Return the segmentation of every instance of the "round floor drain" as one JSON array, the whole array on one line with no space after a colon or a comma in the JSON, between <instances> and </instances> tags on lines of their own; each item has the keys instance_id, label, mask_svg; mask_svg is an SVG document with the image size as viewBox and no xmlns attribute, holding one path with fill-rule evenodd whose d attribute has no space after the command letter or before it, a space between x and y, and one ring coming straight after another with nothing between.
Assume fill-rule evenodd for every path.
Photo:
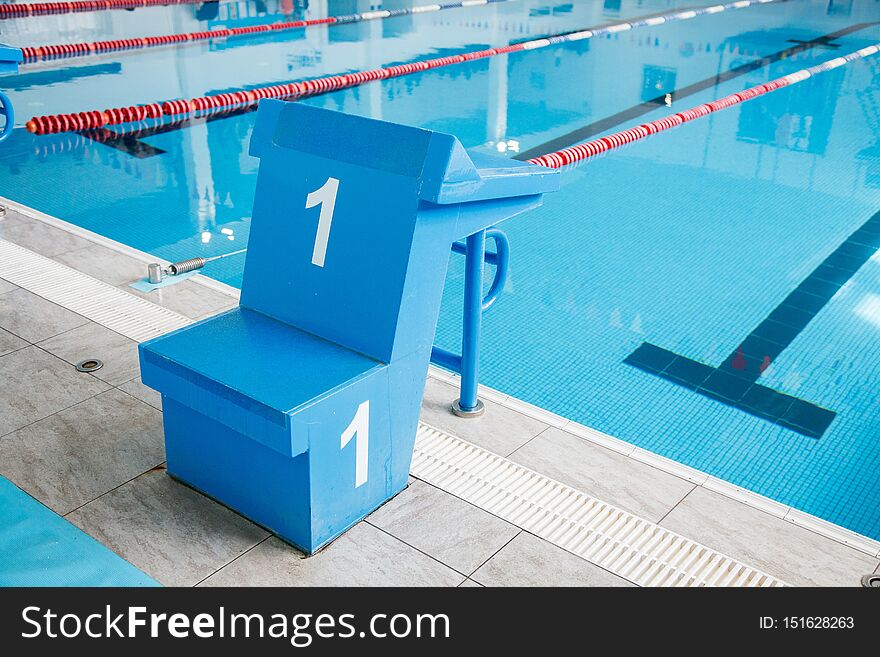
<instances>
[{"instance_id":1,"label":"round floor drain","mask_svg":"<svg viewBox=\"0 0 880 657\"><path fill-rule=\"evenodd\" d=\"M98 359L91 358L80 361L74 366L78 371L87 373L96 371L103 367L103 362Z\"/></svg>"},{"instance_id":2,"label":"round floor drain","mask_svg":"<svg viewBox=\"0 0 880 657\"><path fill-rule=\"evenodd\" d=\"M863 587L876 588L880 588L880 574L870 574L862 577L861 583Z\"/></svg>"}]
</instances>

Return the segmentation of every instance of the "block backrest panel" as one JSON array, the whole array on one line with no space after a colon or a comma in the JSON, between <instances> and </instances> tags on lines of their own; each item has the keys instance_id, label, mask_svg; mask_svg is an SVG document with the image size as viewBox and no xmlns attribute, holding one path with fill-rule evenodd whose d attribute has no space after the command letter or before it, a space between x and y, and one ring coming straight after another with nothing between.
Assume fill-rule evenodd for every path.
<instances>
[{"instance_id":1,"label":"block backrest panel","mask_svg":"<svg viewBox=\"0 0 880 657\"><path fill-rule=\"evenodd\" d=\"M457 141L451 136L289 103L261 106L252 149L261 159L240 304L386 363L393 352L423 188L440 185ZM438 244L438 253L448 250L449 244Z\"/></svg>"}]
</instances>

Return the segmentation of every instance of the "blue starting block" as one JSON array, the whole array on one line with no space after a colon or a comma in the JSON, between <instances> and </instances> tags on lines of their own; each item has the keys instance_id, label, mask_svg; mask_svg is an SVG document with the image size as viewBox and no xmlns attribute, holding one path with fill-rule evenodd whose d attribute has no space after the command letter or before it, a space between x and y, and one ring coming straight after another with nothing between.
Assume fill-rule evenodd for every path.
<instances>
[{"instance_id":1,"label":"blue starting block","mask_svg":"<svg viewBox=\"0 0 880 657\"><path fill-rule=\"evenodd\" d=\"M23 58L21 49L1 44L0 45L0 75L5 74L13 74L18 72L18 64L22 62ZM14 115L12 103L8 97L0 90L0 115L5 115L5 123L0 133L0 142L4 141L12 132L14 125Z\"/></svg>"},{"instance_id":2,"label":"blue starting block","mask_svg":"<svg viewBox=\"0 0 880 657\"><path fill-rule=\"evenodd\" d=\"M0 43L0 74L14 74L18 72L18 64L23 61L22 49Z\"/></svg>"},{"instance_id":3,"label":"blue starting block","mask_svg":"<svg viewBox=\"0 0 880 657\"><path fill-rule=\"evenodd\" d=\"M453 136L280 101L264 100L260 105L250 151L261 160L240 307L140 345L142 381L162 393L168 473L242 513L308 553L316 551L406 487L451 243L540 204L543 193L559 186L557 172L498 157L468 154Z\"/></svg>"}]
</instances>

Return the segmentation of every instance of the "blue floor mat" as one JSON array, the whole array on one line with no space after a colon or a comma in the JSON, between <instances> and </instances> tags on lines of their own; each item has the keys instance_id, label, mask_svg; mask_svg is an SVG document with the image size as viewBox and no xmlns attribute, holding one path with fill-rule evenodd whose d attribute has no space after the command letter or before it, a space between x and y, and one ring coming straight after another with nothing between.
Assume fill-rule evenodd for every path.
<instances>
[{"instance_id":1,"label":"blue floor mat","mask_svg":"<svg viewBox=\"0 0 880 657\"><path fill-rule=\"evenodd\" d=\"M37 501L5 479L0 476L0 586L159 586L156 582L70 523Z\"/></svg>"}]
</instances>

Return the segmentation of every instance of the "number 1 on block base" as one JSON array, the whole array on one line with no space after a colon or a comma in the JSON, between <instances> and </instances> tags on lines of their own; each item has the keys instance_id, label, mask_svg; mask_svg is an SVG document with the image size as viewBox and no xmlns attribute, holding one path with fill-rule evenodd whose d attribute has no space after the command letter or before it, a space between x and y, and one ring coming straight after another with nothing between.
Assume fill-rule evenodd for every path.
<instances>
[{"instance_id":1,"label":"number 1 on block base","mask_svg":"<svg viewBox=\"0 0 880 657\"><path fill-rule=\"evenodd\" d=\"M367 482L368 478L368 454L369 432L369 400L360 404L354 418L341 435L341 449L346 447L353 437L357 436L355 445L356 457L355 489Z\"/></svg>"}]
</instances>

